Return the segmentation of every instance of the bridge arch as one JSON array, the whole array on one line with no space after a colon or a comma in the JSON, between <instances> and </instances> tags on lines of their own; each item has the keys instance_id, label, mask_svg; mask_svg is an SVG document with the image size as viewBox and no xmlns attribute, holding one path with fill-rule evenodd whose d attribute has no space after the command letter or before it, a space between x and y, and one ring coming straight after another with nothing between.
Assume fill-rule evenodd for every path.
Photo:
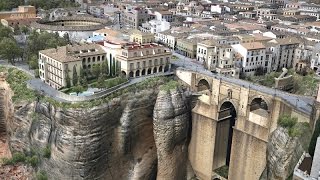
<instances>
[{"instance_id":1,"label":"bridge arch","mask_svg":"<svg viewBox=\"0 0 320 180\"><path fill-rule=\"evenodd\" d=\"M218 120L216 130L215 145L214 152L213 169L216 169L226 165L227 166L229 166L231 154L232 141L233 135L233 128L235 124L237 117L237 112L236 108L237 106L230 100L225 100L220 103L218 115Z\"/></svg>"},{"instance_id":2,"label":"bridge arch","mask_svg":"<svg viewBox=\"0 0 320 180\"><path fill-rule=\"evenodd\" d=\"M199 92L207 90L211 91L209 90L211 90L209 82L205 79L200 79L197 84L197 91Z\"/></svg>"},{"instance_id":3,"label":"bridge arch","mask_svg":"<svg viewBox=\"0 0 320 180\"><path fill-rule=\"evenodd\" d=\"M256 96L251 99L251 101L249 101L248 118L249 121L254 122L254 123L267 128L270 126L270 118L269 120L270 114L270 108L271 110L270 103L262 96Z\"/></svg>"}]
</instances>

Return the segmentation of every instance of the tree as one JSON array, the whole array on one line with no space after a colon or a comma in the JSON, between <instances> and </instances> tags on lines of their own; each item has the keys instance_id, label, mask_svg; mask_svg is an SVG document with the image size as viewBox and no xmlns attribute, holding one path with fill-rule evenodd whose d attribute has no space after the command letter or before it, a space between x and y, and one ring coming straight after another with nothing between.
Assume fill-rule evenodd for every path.
<instances>
[{"instance_id":1,"label":"tree","mask_svg":"<svg viewBox=\"0 0 320 180\"><path fill-rule=\"evenodd\" d=\"M71 87L71 80L69 76L69 71L67 68L66 75L66 87L69 88Z\"/></svg>"},{"instance_id":2,"label":"tree","mask_svg":"<svg viewBox=\"0 0 320 180\"><path fill-rule=\"evenodd\" d=\"M116 68L115 61L112 61L111 75L111 76L115 76L116 74Z\"/></svg>"},{"instance_id":3,"label":"tree","mask_svg":"<svg viewBox=\"0 0 320 180\"><path fill-rule=\"evenodd\" d=\"M101 89L105 87L105 77L102 75L100 75L97 81L97 88L100 88Z\"/></svg>"},{"instance_id":4,"label":"tree","mask_svg":"<svg viewBox=\"0 0 320 180\"><path fill-rule=\"evenodd\" d=\"M68 32L67 34L66 32L63 36L63 37L67 43L70 43L70 40Z\"/></svg>"},{"instance_id":5,"label":"tree","mask_svg":"<svg viewBox=\"0 0 320 180\"><path fill-rule=\"evenodd\" d=\"M73 89L77 94L78 95L80 93L84 91L84 87L83 87L79 84L77 84Z\"/></svg>"},{"instance_id":6,"label":"tree","mask_svg":"<svg viewBox=\"0 0 320 180\"><path fill-rule=\"evenodd\" d=\"M40 69L35 69L34 72L36 78L39 78L40 77L39 70Z\"/></svg>"},{"instance_id":7,"label":"tree","mask_svg":"<svg viewBox=\"0 0 320 180\"><path fill-rule=\"evenodd\" d=\"M84 75L84 77L81 78L81 76L79 81L80 83L83 87L87 87L88 85L87 79Z\"/></svg>"},{"instance_id":8,"label":"tree","mask_svg":"<svg viewBox=\"0 0 320 180\"><path fill-rule=\"evenodd\" d=\"M12 64L14 64L16 58L21 56L22 52L21 48L20 48L15 40L10 38L3 38L0 43L0 56L5 59Z\"/></svg>"},{"instance_id":9,"label":"tree","mask_svg":"<svg viewBox=\"0 0 320 180\"><path fill-rule=\"evenodd\" d=\"M73 67L73 71L72 82L73 86L77 85L79 80L77 73L76 66Z\"/></svg>"},{"instance_id":10,"label":"tree","mask_svg":"<svg viewBox=\"0 0 320 180\"><path fill-rule=\"evenodd\" d=\"M107 61L106 61L102 63L101 66L101 73L107 75L109 74L109 69Z\"/></svg>"},{"instance_id":11,"label":"tree","mask_svg":"<svg viewBox=\"0 0 320 180\"><path fill-rule=\"evenodd\" d=\"M7 27L3 26L0 22L0 41L4 38L9 38L13 39L13 33L11 29Z\"/></svg>"},{"instance_id":12,"label":"tree","mask_svg":"<svg viewBox=\"0 0 320 180\"><path fill-rule=\"evenodd\" d=\"M28 60L29 68L32 69L37 69L38 67L38 59L36 55L31 56Z\"/></svg>"},{"instance_id":13,"label":"tree","mask_svg":"<svg viewBox=\"0 0 320 180\"><path fill-rule=\"evenodd\" d=\"M81 80L83 77L84 79L86 75L84 70L81 66L80 68L80 76Z\"/></svg>"},{"instance_id":14,"label":"tree","mask_svg":"<svg viewBox=\"0 0 320 180\"><path fill-rule=\"evenodd\" d=\"M25 34L25 35L29 33L29 28L26 26L22 26L21 28L21 32Z\"/></svg>"},{"instance_id":15,"label":"tree","mask_svg":"<svg viewBox=\"0 0 320 180\"><path fill-rule=\"evenodd\" d=\"M5 10L12 10L14 8L18 7L20 5L24 5L24 0L1 0L0 3L0 11Z\"/></svg>"},{"instance_id":16,"label":"tree","mask_svg":"<svg viewBox=\"0 0 320 180\"><path fill-rule=\"evenodd\" d=\"M18 25L16 24L14 27L14 34L17 35L21 34L21 31Z\"/></svg>"},{"instance_id":17,"label":"tree","mask_svg":"<svg viewBox=\"0 0 320 180\"><path fill-rule=\"evenodd\" d=\"M95 78L98 78L101 72L100 67L99 65L95 64L94 64L92 68L92 72Z\"/></svg>"}]
</instances>

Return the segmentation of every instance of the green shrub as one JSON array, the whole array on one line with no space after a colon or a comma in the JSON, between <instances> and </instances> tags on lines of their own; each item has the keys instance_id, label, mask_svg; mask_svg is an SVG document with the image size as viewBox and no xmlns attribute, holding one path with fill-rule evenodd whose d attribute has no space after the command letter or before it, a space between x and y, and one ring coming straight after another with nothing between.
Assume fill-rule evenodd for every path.
<instances>
[{"instance_id":1,"label":"green shrub","mask_svg":"<svg viewBox=\"0 0 320 180\"><path fill-rule=\"evenodd\" d=\"M35 100L36 96L36 95L35 91L31 90L32 89L27 88L27 81L31 79L31 78L29 75L22 71L15 68L8 68L10 69L6 69L8 73L6 80L9 84L14 93L14 95L12 98L13 102L21 101L24 100L31 101Z\"/></svg>"},{"instance_id":2,"label":"green shrub","mask_svg":"<svg viewBox=\"0 0 320 180\"><path fill-rule=\"evenodd\" d=\"M179 85L180 84L176 81L172 80L168 82L160 87L160 90L167 91L171 91L169 90L176 89Z\"/></svg>"},{"instance_id":3,"label":"green shrub","mask_svg":"<svg viewBox=\"0 0 320 180\"><path fill-rule=\"evenodd\" d=\"M285 115L280 116L278 120L278 123L281 127L289 129L295 126L297 122L298 119L296 117L292 117L289 115L285 114Z\"/></svg>"},{"instance_id":4,"label":"green shrub","mask_svg":"<svg viewBox=\"0 0 320 180\"><path fill-rule=\"evenodd\" d=\"M290 128L288 131L290 137L300 137L302 134L302 130L297 126L293 126L295 127Z\"/></svg>"},{"instance_id":5,"label":"green shrub","mask_svg":"<svg viewBox=\"0 0 320 180\"><path fill-rule=\"evenodd\" d=\"M33 155L32 157L26 157L26 162L32 166L32 167L36 167L39 163L39 159L37 155Z\"/></svg>"},{"instance_id":6,"label":"green shrub","mask_svg":"<svg viewBox=\"0 0 320 180\"><path fill-rule=\"evenodd\" d=\"M13 165L14 164L12 160L13 159L6 158L2 158L2 163L5 165Z\"/></svg>"},{"instance_id":7,"label":"green shrub","mask_svg":"<svg viewBox=\"0 0 320 180\"><path fill-rule=\"evenodd\" d=\"M26 161L26 157L24 153L17 152L19 153L14 153L12 157L12 161L14 164L20 162L25 162Z\"/></svg>"},{"instance_id":8,"label":"green shrub","mask_svg":"<svg viewBox=\"0 0 320 180\"><path fill-rule=\"evenodd\" d=\"M213 171L215 172L219 175L227 179L228 178L228 174L229 168L228 166L223 166Z\"/></svg>"},{"instance_id":9,"label":"green shrub","mask_svg":"<svg viewBox=\"0 0 320 180\"><path fill-rule=\"evenodd\" d=\"M36 179L39 180L48 180L47 173L44 171L39 171L36 176Z\"/></svg>"},{"instance_id":10,"label":"green shrub","mask_svg":"<svg viewBox=\"0 0 320 180\"><path fill-rule=\"evenodd\" d=\"M47 147L43 149L43 153L42 153L45 158L50 158L51 154L51 149L48 145Z\"/></svg>"}]
</instances>

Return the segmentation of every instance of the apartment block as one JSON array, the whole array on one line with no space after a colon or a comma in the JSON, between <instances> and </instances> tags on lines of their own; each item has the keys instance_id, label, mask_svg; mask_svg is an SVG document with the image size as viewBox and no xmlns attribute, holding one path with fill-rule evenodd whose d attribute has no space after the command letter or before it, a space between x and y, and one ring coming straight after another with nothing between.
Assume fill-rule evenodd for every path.
<instances>
[{"instance_id":1,"label":"apartment block","mask_svg":"<svg viewBox=\"0 0 320 180\"><path fill-rule=\"evenodd\" d=\"M137 29L142 25L142 23L149 21L151 18L149 14L147 9L143 7L138 7L130 8L132 7L127 7L121 11L121 21L122 25L126 25L129 27Z\"/></svg>"},{"instance_id":2,"label":"apartment block","mask_svg":"<svg viewBox=\"0 0 320 180\"><path fill-rule=\"evenodd\" d=\"M299 47L299 40L295 38L284 38L282 39L275 39L268 42L268 49L271 54L272 52L272 69L273 71L280 70L283 68L291 68L293 67L293 63L296 62L295 57L296 51Z\"/></svg>"},{"instance_id":3,"label":"apartment block","mask_svg":"<svg viewBox=\"0 0 320 180\"><path fill-rule=\"evenodd\" d=\"M272 57L271 55L267 53L266 48L263 43L259 42L253 42L251 43L244 43L240 44L232 45L232 47L241 57L242 61L239 62L240 67L241 69L241 73L246 76L252 76L254 75L260 70L264 72L270 72L271 70L271 61Z\"/></svg>"}]
</instances>

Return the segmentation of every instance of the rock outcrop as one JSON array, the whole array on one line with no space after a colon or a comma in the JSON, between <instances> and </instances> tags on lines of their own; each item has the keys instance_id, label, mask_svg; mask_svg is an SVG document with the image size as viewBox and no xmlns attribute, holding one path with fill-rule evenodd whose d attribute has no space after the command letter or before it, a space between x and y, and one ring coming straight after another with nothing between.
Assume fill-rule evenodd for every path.
<instances>
[{"instance_id":1,"label":"rock outcrop","mask_svg":"<svg viewBox=\"0 0 320 180\"><path fill-rule=\"evenodd\" d=\"M158 164L157 179L175 180L182 179L187 179L187 163L188 165L187 150L188 150L187 145L188 130L190 119L190 111L186 102L186 99L180 91L175 89L170 91L161 91L158 95L154 110L153 122L154 130L154 136L156 144L157 150L158 160Z\"/></svg>"},{"instance_id":2,"label":"rock outcrop","mask_svg":"<svg viewBox=\"0 0 320 180\"><path fill-rule=\"evenodd\" d=\"M310 130L307 127L301 128L304 131L302 133L303 135L299 137L291 137L289 134L287 129L279 127L271 134L268 144L267 151L267 165L265 170L260 179L263 180L284 180L288 178L293 171L295 166L299 160L301 156L306 149L309 143L311 136Z\"/></svg>"},{"instance_id":3,"label":"rock outcrop","mask_svg":"<svg viewBox=\"0 0 320 180\"><path fill-rule=\"evenodd\" d=\"M16 109L15 115L9 124L11 131L10 144L12 151L28 151L31 149L41 150L48 146L51 148L51 156L49 159L43 158L40 168L46 171L50 179L154 179L156 174L157 156L153 135L153 110L157 95L157 89L154 90L146 90L135 93L129 93L112 100L108 103L96 107L83 109L68 109L58 108L46 102L40 102L26 103L15 107Z\"/></svg>"}]
</instances>

